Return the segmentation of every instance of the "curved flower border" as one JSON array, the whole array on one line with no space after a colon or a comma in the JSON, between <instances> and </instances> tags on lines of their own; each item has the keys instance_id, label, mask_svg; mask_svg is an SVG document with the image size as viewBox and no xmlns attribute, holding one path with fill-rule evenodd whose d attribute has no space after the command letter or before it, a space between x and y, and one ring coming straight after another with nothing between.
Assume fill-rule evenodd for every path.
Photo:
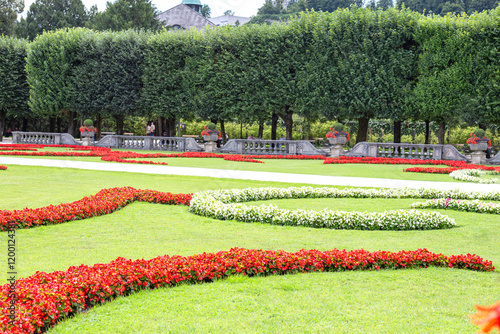
<instances>
[{"instance_id":1,"label":"curved flower border","mask_svg":"<svg viewBox=\"0 0 500 334\"><path fill-rule=\"evenodd\" d=\"M492 262L472 254L446 256L442 254L432 253L425 249L395 252L384 251L372 252L364 250L353 250L349 251L336 249L328 251L306 250L290 253L281 250L269 251L234 248L225 252L199 254L187 257L166 255L148 260L129 260L119 258L109 263L90 266L82 265L70 268L66 271L58 271L51 273L38 272L29 277L16 280L16 320L13 325L9 324L10 284L0 285L0 331L11 333L33 333L44 332L62 319L91 307L140 290L177 286L181 284L193 284L213 281L234 275L263 276L327 271L331 272L353 270L408 269L413 268L444 267L466 269L478 271L495 271Z\"/></svg>"},{"instance_id":2,"label":"curved flower border","mask_svg":"<svg viewBox=\"0 0 500 334\"><path fill-rule=\"evenodd\" d=\"M449 209L453 210L470 212L481 213L496 214L500 214L500 203L490 203L482 201L476 200L473 201L469 200L458 200L450 198L442 199L436 199L430 200L423 202L418 202L412 203L411 207L421 209L431 208L440 209Z\"/></svg>"},{"instance_id":3,"label":"curved flower border","mask_svg":"<svg viewBox=\"0 0 500 334\"><path fill-rule=\"evenodd\" d=\"M42 225L51 225L98 216L109 214L124 207L132 202L137 201L175 205L189 205L191 194L174 194L150 190L140 190L129 187L123 187L121 188L114 188L104 189L100 191L95 195L86 197L78 201L56 205L33 209L26 208L22 210L0 210L0 231L24 228L29 228Z\"/></svg>"},{"instance_id":4,"label":"curved flower border","mask_svg":"<svg viewBox=\"0 0 500 334\"><path fill-rule=\"evenodd\" d=\"M479 169L459 169L461 170L456 170L450 173L449 176L454 179L466 182L470 182L486 184L490 184L497 183L498 178L486 179L482 179L479 177L489 174L496 175L500 174L499 172L495 170L491 171L487 171Z\"/></svg>"},{"instance_id":5,"label":"curved flower border","mask_svg":"<svg viewBox=\"0 0 500 334\"><path fill-rule=\"evenodd\" d=\"M402 210L379 212L351 212L327 210L318 211L308 210L290 210L280 209L275 205L250 206L240 203L249 201L292 198L393 198L410 197L421 198L425 196L440 197L435 195L451 194L452 192L429 190L413 190L409 189L395 190L357 189L359 188L342 189L332 188L293 187L289 188L253 188L199 192L194 194L190 204L189 211L199 215L222 220L235 220L245 222L258 222L279 225L302 226L318 228L372 230L422 230L448 228L456 226L455 221L451 218L436 212L422 212L414 210L407 211ZM500 197L497 192L496 197Z\"/></svg>"},{"instance_id":6,"label":"curved flower border","mask_svg":"<svg viewBox=\"0 0 500 334\"><path fill-rule=\"evenodd\" d=\"M0 170L7 170L7 166L1 165L0 166Z\"/></svg>"}]
</instances>

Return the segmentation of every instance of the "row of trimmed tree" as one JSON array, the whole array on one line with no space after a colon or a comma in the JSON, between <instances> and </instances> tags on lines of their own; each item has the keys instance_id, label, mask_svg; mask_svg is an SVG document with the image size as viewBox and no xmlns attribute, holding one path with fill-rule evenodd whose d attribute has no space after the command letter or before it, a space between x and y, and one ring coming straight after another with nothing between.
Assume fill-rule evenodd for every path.
<instances>
[{"instance_id":1,"label":"row of trimmed tree","mask_svg":"<svg viewBox=\"0 0 500 334\"><path fill-rule=\"evenodd\" d=\"M303 12L300 17L285 24L214 28L201 31L148 33L131 31L117 32L97 32L81 28L45 33L30 43L4 37L0 38L0 117L2 134L6 115L49 118L52 132L57 121L64 120L69 133L75 133L75 119L92 117L98 121L103 117L115 117L118 135L123 133L123 119L127 114L159 118L160 131L174 136L176 120L197 117L219 123L222 131L226 121L272 123L272 138L276 138L276 127L279 117L285 122L287 139L292 139L293 114L297 114L311 121L321 116L342 121L358 120L357 142L365 141L369 119L377 118L392 119L394 123L394 140L399 143L401 135L401 121L408 119L439 123L440 129L439 142L444 143L445 125L464 121L481 126L500 123L500 7L492 11L466 16L424 16L406 9L371 10L360 8L343 9L330 13Z\"/></svg>"}]
</instances>

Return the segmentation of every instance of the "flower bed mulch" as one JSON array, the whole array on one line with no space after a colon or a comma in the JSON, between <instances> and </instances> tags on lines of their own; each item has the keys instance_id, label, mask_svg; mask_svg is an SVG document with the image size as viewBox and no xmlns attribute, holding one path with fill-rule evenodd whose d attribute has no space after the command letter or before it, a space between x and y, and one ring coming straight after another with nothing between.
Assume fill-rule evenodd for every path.
<instances>
[{"instance_id":1,"label":"flower bed mulch","mask_svg":"<svg viewBox=\"0 0 500 334\"><path fill-rule=\"evenodd\" d=\"M98 304L104 303L122 295L126 295L140 290L175 286L183 283L192 284L208 282L239 274L251 276L260 276L329 271L397 269L443 267L481 271L491 271L495 269L491 262L472 254L447 256L430 252L425 249L395 252L384 251L372 252L364 250L333 250L329 251L307 250L291 253L279 250L275 251L251 250L236 248L229 251L214 253L205 253L187 257L166 255L147 260L130 260L119 258L109 263L90 266L82 265L51 273L38 272L30 277L18 279L16 283L15 318L14 324L9 324L10 286L6 284L0 287L1 324L0 331L11 333L40 333L55 325L59 320Z\"/></svg>"},{"instance_id":2,"label":"flower bed mulch","mask_svg":"<svg viewBox=\"0 0 500 334\"><path fill-rule=\"evenodd\" d=\"M58 224L70 221L83 219L108 214L120 209L124 207L128 204L135 201L176 205L189 205L192 194L174 194L150 190L140 190L129 187L117 188L103 189L96 194L71 203L66 203L33 209L26 208L22 210L0 210L0 231L35 227L33 226Z\"/></svg>"}]
</instances>

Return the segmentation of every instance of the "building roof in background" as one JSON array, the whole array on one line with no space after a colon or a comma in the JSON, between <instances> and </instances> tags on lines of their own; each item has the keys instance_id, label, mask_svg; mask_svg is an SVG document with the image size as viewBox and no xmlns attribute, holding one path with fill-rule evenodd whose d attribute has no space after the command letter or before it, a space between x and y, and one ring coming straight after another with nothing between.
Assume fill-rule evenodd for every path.
<instances>
[{"instance_id":1,"label":"building roof in background","mask_svg":"<svg viewBox=\"0 0 500 334\"><path fill-rule=\"evenodd\" d=\"M200 6L202 5L200 0L183 0L182 3L182 4L189 5L189 4L194 5L200 5Z\"/></svg>"},{"instance_id":2,"label":"building roof in background","mask_svg":"<svg viewBox=\"0 0 500 334\"><path fill-rule=\"evenodd\" d=\"M250 18L246 17L228 15L224 15L224 16L215 17L213 18L209 18L209 19L213 24L217 26L232 25L236 25L236 22L239 22L240 26L250 21Z\"/></svg>"},{"instance_id":3,"label":"building roof in background","mask_svg":"<svg viewBox=\"0 0 500 334\"><path fill-rule=\"evenodd\" d=\"M207 26L212 26L216 25L196 11L184 4L184 2L190 1L192 0L184 0L182 4L176 6L162 13L155 17L157 20L162 21L164 26L170 26L174 28L179 28L188 29L194 27L197 29L203 29Z\"/></svg>"}]
</instances>

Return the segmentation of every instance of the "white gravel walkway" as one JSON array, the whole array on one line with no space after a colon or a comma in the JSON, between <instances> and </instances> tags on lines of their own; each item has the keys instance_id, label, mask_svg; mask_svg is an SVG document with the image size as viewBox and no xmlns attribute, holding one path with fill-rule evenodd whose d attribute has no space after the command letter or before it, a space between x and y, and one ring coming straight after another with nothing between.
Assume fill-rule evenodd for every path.
<instances>
[{"instance_id":1,"label":"white gravel walkway","mask_svg":"<svg viewBox=\"0 0 500 334\"><path fill-rule=\"evenodd\" d=\"M30 159L24 158L0 157L0 164L9 165L39 166L48 167L73 168L78 169L108 171L170 175L194 176L249 180L280 182L305 184L347 186L371 187L392 188L422 188L445 189L459 189L471 191L500 191L500 184L482 184L455 182L442 182L420 181L354 177L328 176L317 175L262 172L198 168L186 167L177 167L154 165L125 164L117 163L84 162L80 161L66 160ZM0 173L0 180L7 174Z\"/></svg>"}]
</instances>

